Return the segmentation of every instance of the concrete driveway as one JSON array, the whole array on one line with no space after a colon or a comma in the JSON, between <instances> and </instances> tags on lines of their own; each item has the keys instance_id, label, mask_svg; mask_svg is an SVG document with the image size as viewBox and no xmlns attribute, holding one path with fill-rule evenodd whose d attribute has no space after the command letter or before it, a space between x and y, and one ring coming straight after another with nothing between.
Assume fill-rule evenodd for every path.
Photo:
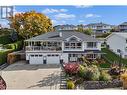
<instances>
[{"instance_id":1,"label":"concrete driveway","mask_svg":"<svg viewBox=\"0 0 127 95\"><path fill-rule=\"evenodd\" d=\"M48 66L41 64L43 65L35 65L25 64L25 62L23 61L19 61L21 62L18 62L9 66L3 70L1 72L2 76L6 82L7 84L7 89L59 89L60 81L60 72L61 70L59 66L49 66L48 64Z\"/></svg>"}]
</instances>

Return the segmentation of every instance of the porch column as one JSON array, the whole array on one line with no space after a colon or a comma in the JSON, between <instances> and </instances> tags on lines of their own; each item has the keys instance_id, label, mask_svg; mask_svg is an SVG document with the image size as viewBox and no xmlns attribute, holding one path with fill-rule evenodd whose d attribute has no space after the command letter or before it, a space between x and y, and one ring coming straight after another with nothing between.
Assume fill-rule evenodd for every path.
<instances>
[{"instance_id":1,"label":"porch column","mask_svg":"<svg viewBox=\"0 0 127 95\"><path fill-rule=\"evenodd\" d=\"M64 42L62 42L62 52L64 49Z\"/></svg>"}]
</instances>

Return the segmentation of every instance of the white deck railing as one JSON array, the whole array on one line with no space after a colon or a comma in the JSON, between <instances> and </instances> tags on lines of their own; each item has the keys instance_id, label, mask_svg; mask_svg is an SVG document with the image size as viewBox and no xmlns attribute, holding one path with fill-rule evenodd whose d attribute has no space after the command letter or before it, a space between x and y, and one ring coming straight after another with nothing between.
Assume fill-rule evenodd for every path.
<instances>
[{"instance_id":1,"label":"white deck railing","mask_svg":"<svg viewBox=\"0 0 127 95\"><path fill-rule=\"evenodd\" d=\"M62 51L62 48L58 47L59 48L55 47L54 48L52 47L48 47L36 46L26 46L25 50L26 48L26 51Z\"/></svg>"}]
</instances>

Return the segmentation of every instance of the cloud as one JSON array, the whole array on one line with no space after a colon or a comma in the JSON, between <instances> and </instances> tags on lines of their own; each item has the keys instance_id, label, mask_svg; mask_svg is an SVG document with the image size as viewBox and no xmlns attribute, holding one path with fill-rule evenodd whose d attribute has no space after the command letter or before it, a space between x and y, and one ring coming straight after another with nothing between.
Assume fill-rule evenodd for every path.
<instances>
[{"instance_id":1,"label":"cloud","mask_svg":"<svg viewBox=\"0 0 127 95\"><path fill-rule=\"evenodd\" d=\"M54 16L57 20L64 19L72 19L76 17L74 14L68 14L60 13Z\"/></svg>"},{"instance_id":2,"label":"cloud","mask_svg":"<svg viewBox=\"0 0 127 95\"><path fill-rule=\"evenodd\" d=\"M102 17L100 15L89 13L91 14L87 14L86 13L85 18L95 18Z\"/></svg>"},{"instance_id":3,"label":"cloud","mask_svg":"<svg viewBox=\"0 0 127 95\"><path fill-rule=\"evenodd\" d=\"M78 20L79 23L81 23L85 22L85 20Z\"/></svg>"},{"instance_id":4,"label":"cloud","mask_svg":"<svg viewBox=\"0 0 127 95\"><path fill-rule=\"evenodd\" d=\"M55 25L59 22L56 20L51 20L54 26Z\"/></svg>"},{"instance_id":5,"label":"cloud","mask_svg":"<svg viewBox=\"0 0 127 95\"><path fill-rule=\"evenodd\" d=\"M44 10L41 12L46 14L51 13L56 13L63 12L67 12L69 10L65 9L48 9L48 8Z\"/></svg>"},{"instance_id":6,"label":"cloud","mask_svg":"<svg viewBox=\"0 0 127 95\"><path fill-rule=\"evenodd\" d=\"M94 6L91 5L78 5L74 7L78 8L90 8Z\"/></svg>"},{"instance_id":7,"label":"cloud","mask_svg":"<svg viewBox=\"0 0 127 95\"><path fill-rule=\"evenodd\" d=\"M53 26L57 25L61 25L66 24L66 21L65 20L61 20L57 21L58 20L52 20Z\"/></svg>"}]
</instances>

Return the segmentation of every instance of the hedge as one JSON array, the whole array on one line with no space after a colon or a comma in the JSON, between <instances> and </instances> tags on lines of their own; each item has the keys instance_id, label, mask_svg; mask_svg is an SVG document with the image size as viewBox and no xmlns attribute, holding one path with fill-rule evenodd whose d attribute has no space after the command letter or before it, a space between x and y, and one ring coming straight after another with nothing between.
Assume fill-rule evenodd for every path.
<instances>
[{"instance_id":1,"label":"hedge","mask_svg":"<svg viewBox=\"0 0 127 95\"><path fill-rule=\"evenodd\" d=\"M10 35L5 35L7 36L1 36L0 39L0 44L5 44L3 45L7 44L12 43L12 39L11 41Z\"/></svg>"},{"instance_id":2,"label":"hedge","mask_svg":"<svg viewBox=\"0 0 127 95\"><path fill-rule=\"evenodd\" d=\"M6 49L8 50L4 50L0 51L0 65L1 65L7 62L7 57L8 53L10 53L14 50L10 49Z\"/></svg>"},{"instance_id":3,"label":"hedge","mask_svg":"<svg viewBox=\"0 0 127 95\"><path fill-rule=\"evenodd\" d=\"M10 44L4 45L4 48L6 48L6 50L1 50L0 53L0 65L6 63L7 62L7 58L8 54L14 51L17 51L22 49L23 45L23 41L17 41L17 42Z\"/></svg>"},{"instance_id":4,"label":"hedge","mask_svg":"<svg viewBox=\"0 0 127 95\"><path fill-rule=\"evenodd\" d=\"M8 49L12 49L14 51L21 50L23 46L23 41L17 41L17 42L10 44L5 45L4 48Z\"/></svg>"}]
</instances>

